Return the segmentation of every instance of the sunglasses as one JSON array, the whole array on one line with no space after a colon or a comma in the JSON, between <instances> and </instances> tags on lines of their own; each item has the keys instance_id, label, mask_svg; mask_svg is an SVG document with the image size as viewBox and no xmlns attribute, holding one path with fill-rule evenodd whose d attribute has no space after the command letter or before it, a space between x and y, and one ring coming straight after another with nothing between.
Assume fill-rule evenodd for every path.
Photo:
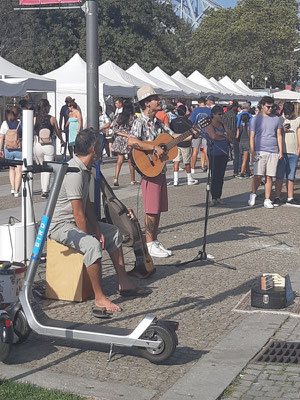
<instances>
[{"instance_id":1,"label":"sunglasses","mask_svg":"<svg viewBox=\"0 0 300 400\"><path fill-rule=\"evenodd\" d=\"M273 107L273 105L269 106L271 105L266 105L264 106L268 109L272 109Z\"/></svg>"}]
</instances>

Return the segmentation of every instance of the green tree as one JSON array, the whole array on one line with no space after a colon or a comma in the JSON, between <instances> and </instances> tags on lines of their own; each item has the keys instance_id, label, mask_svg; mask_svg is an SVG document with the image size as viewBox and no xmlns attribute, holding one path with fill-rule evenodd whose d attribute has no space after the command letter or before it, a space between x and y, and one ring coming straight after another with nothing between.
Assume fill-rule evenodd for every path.
<instances>
[{"instance_id":1,"label":"green tree","mask_svg":"<svg viewBox=\"0 0 300 400\"><path fill-rule=\"evenodd\" d=\"M263 87L265 76L272 86L283 86L284 82L289 82L296 69L298 54L293 52L298 43L297 22L298 5L296 0L240 0L235 8L209 12L204 18L194 36L191 49L195 55L188 69L199 69L204 75L217 77L227 75L234 80L241 78L245 82L250 81L252 72L255 77L255 87Z\"/></svg>"},{"instance_id":2,"label":"green tree","mask_svg":"<svg viewBox=\"0 0 300 400\"><path fill-rule=\"evenodd\" d=\"M135 62L139 64L148 71L158 65L169 73L173 73L178 69L185 71L187 56L187 46L192 36L192 31L189 25L176 16L170 4L160 4L153 0L143 1L145 0L98 0L99 8L99 64L109 59L121 67L126 69ZM85 18L83 10L48 11L44 10L24 11L13 11L13 7L18 5L18 0L1 0L0 5L1 20L0 33L0 55L28 70L42 74L59 67L77 52L84 58L86 49Z\"/></svg>"}]
</instances>

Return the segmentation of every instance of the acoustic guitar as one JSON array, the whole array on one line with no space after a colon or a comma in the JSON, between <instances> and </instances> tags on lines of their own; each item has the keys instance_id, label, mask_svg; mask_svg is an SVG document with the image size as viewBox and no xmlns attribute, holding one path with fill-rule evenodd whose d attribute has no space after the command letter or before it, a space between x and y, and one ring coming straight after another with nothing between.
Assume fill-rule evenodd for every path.
<instances>
[{"instance_id":1,"label":"acoustic guitar","mask_svg":"<svg viewBox=\"0 0 300 400\"><path fill-rule=\"evenodd\" d=\"M199 121L198 125L190 129L184 133L175 138L173 138L170 134L166 133L161 134L151 143L155 146L159 146L164 150L164 154L160 157L159 157L151 151L145 151L133 148L131 154L131 159L133 164L135 168L141 176L151 177L155 177L159 175L163 169L167 161L173 160L177 156L178 152L177 144L181 142L188 137L193 134L193 130L197 130L203 128L207 126L211 123L211 118L207 117Z\"/></svg>"}]
</instances>

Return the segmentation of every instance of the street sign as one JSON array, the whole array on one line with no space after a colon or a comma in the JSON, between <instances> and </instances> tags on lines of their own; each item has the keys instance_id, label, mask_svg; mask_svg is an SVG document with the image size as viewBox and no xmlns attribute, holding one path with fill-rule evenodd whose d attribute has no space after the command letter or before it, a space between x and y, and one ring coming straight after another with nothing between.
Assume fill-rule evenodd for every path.
<instances>
[{"instance_id":1,"label":"street sign","mask_svg":"<svg viewBox=\"0 0 300 400\"><path fill-rule=\"evenodd\" d=\"M81 0L19 0L19 5L25 6L28 5L38 5L55 4L59 4L76 3L80 3L83 1Z\"/></svg>"}]
</instances>

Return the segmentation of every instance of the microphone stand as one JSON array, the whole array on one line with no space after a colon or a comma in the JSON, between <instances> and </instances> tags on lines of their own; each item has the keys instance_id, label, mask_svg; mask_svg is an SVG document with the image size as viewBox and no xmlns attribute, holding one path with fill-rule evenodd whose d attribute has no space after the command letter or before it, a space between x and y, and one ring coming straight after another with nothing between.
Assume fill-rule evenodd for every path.
<instances>
[{"instance_id":1,"label":"microphone stand","mask_svg":"<svg viewBox=\"0 0 300 400\"><path fill-rule=\"evenodd\" d=\"M215 265L222 266L229 269L237 270L237 268L225 264L212 261L215 257L206 253L207 237L207 231L209 215L209 200L211 188L211 162L209 162L207 173L206 190L205 213L204 227L202 248L199 250L197 255L192 259L188 261L183 262L176 264L176 267L184 266L194 262L200 261L204 263L210 263ZM210 153L214 158L213 151L215 145L217 147L225 153L223 149L222 149L212 140L208 138L203 135L198 127L195 127L197 130L200 137L206 139L208 145L210 149Z\"/></svg>"}]
</instances>

